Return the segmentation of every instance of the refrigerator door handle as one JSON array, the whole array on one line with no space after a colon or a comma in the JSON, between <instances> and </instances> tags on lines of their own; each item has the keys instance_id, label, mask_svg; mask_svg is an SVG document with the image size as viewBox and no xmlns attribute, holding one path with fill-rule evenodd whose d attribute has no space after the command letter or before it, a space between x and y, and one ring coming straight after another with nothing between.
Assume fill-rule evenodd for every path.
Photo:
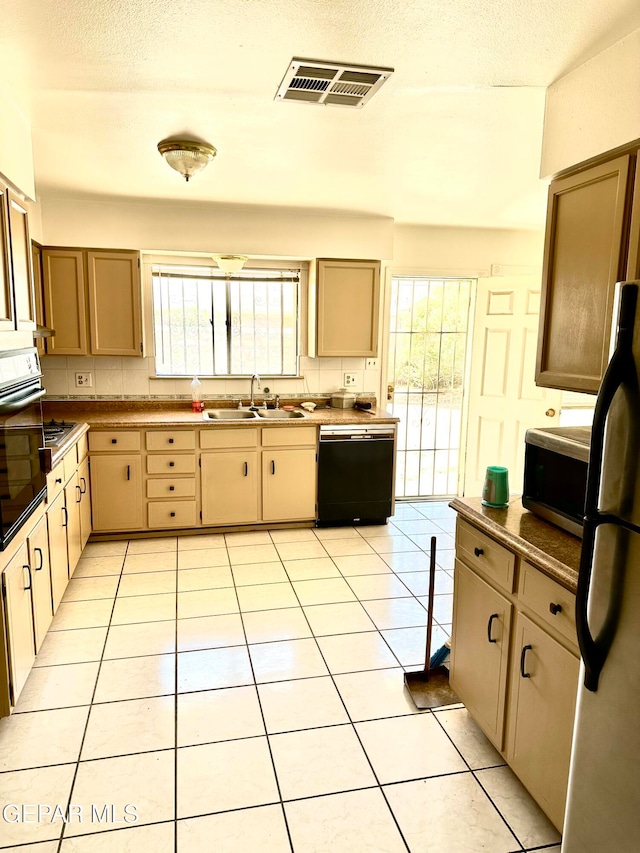
<instances>
[{"instance_id":1,"label":"refrigerator door handle","mask_svg":"<svg viewBox=\"0 0 640 853\"><path fill-rule=\"evenodd\" d=\"M576 626L579 645L585 668L585 688L596 693L600 675L615 633L615 627L609 618L606 632L602 631L597 639L593 637L588 620L588 603L597 528L604 523L612 523L630 527L609 514L600 513L598 507L607 416L616 392L623 386L628 386L637 393L637 374L632 348L634 325L638 295L638 283L622 286L616 348L603 378L595 407L591 440L591 449L587 477L583 539L576 596ZM609 612L612 616L618 612L614 603L610 602Z\"/></svg>"}]
</instances>

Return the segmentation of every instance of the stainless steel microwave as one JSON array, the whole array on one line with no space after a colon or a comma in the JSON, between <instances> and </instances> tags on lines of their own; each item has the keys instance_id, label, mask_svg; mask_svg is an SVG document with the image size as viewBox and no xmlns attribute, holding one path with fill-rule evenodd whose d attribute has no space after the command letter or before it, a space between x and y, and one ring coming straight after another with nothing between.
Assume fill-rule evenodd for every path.
<instances>
[{"instance_id":1,"label":"stainless steel microwave","mask_svg":"<svg viewBox=\"0 0 640 853\"><path fill-rule=\"evenodd\" d=\"M548 521L581 538L582 533L591 433L590 427L554 427L527 430L525 436L525 470L522 502L524 507Z\"/></svg>"}]
</instances>

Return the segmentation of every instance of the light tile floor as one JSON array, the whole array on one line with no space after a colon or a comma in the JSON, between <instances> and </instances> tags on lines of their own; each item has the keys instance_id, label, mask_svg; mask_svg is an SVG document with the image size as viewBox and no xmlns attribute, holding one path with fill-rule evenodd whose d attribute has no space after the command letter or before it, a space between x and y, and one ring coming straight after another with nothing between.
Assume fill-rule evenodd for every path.
<instances>
[{"instance_id":1,"label":"light tile floor","mask_svg":"<svg viewBox=\"0 0 640 853\"><path fill-rule=\"evenodd\" d=\"M99 853L105 851L260 853L426 853L558 851L559 836L461 706L418 713L403 688L403 671L424 665L428 555L431 534L438 538L434 649L440 646L450 630L452 602L453 514L444 502L401 504L388 526L202 535L88 544L13 715L0 724L0 849L39 853Z\"/></svg>"}]
</instances>

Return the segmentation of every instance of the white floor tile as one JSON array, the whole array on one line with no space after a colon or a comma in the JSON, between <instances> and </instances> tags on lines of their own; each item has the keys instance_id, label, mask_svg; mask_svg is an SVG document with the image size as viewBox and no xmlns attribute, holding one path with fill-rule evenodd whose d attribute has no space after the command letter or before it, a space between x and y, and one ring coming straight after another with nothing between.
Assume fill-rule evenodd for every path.
<instances>
[{"instance_id":1,"label":"white floor tile","mask_svg":"<svg viewBox=\"0 0 640 853\"><path fill-rule=\"evenodd\" d=\"M0 773L8 771L77 761L85 725L89 711L89 706L67 708L14 715L0 719ZM52 731L57 734L52 738Z\"/></svg>"},{"instance_id":2,"label":"white floor tile","mask_svg":"<svg viewBox=\"0 0 640 853\"><path fill-rule=\"evenodd\" d=\"M147 623L140 623L128 625L115 625L110 628L103 656L105 660L150 655L159 655L175 652L175 620L167 620Z\"/></svg>"},{"instance_id":3,"label":"white floor tile","mask_svg":"<svg viewBox=\"0 0 640 853\"><path fill-rule=\"evenodd\" d=\"M174 853L174 822L170 821L165 823L146 826L123 828L84 837L80 836L64 839L61 848L61 853L113 853L116 849L118 853L137 853L151 850L155 853Z\"/></svg>"},{"instance_id":4,"label":"white floor tile","mask_svg":"<svg viewBox=\"0 0 640 853\"><path fill-rule=\"evenodd\" d=\"M114 602L110 599L102 599L74 602L61 602L49 630L55 631L106 626L109 625Z\"/></svg>"},{"instance_id":5,"label":"white floor tile","mask_svg":"<svg viewBox=\"0 0 640 853\"><path fill-rule=\"evenodd\" d=\"M365 789L285 803L285 809L294 849L306 853L355 853L361 851L384 853L406 853L406 848L388 807L379 789Z\"/></svg>"},{"instance_id":6,"label":"white floor tile","mask_svg":"<svg viewBox=\"0 0 640 853\"><path fill-rule=\"evenodd\" d=\"M418 546L413 543L410 539L405 536L395 536L386 538L378 538L369 540L372 547L379 554L419 552Z\"/></svg>"},{"instance_id":7,"label":"white floor tile","mask_svg":"<svg viewBox=\"0 0 640 853\"><path fill-rule=\"evenodd\" d=\"M175 654L160 655L103 661L100 671L94 699L95 702L107 702L171 694L175 692Z\"/></svg>"},{"instance_id":8,"label":"white floor tile","mask_svg":"<svg viewBox=\"0 0 640 853\"><path fill-rule=\"evenodd\" d=\"M328 557L322 557L318 558L297 560L284 560L284 567L290 580L295 581L310 580L335 577L341 577L340 573L336 565L332 559Z\"/></svg>"},{"instance_id":9,"label":"white floor tile","mask_svg":"<svg viewBox=\"0 0 640 853\"><path fill-rule=\"evenodd\" d=\"M208 589L229 588L233 587L234 580L231 572L229 566L214 567L189 569L183 569L178 572L177 583L177 588L179 592L203 590Z\"/></svg>"},{"instance_id":10,"label":"white floor tile","mask_svg":"<svg viewBox=\"0 0 640 853\"><path fill-rule=\"evenodd\" d=\"M186 535L178 537L178 552L193 550L199 550L211 548L226 548L224 534L199 534L197 535Z\"/></svg>"},{"instance_id":11,"label":"white floor tile","mask_svg":"<svg viewBox=\"0 0 640 853\"><path fill-rule=\"evenodd\" d=\"M337 634L351 634L357 632L374 630L375 626L362 606L359 602L346 602L348 603L328 604L304 607L304 612L315 636L323 636Z\"/></svg>"},{"instance_id":12,"label":"white floor tile","mask_svg":"<svg viewBox=\"0 0 640 853\"><path fill-rule=\"evenodd\" d=\"M81 806L84 815L91 815L92 804L113 806L113 812L109 809L106 820L102 822L86 820L78 824L68 824L64 835L78 835L117 828L115 821L111 820L112 813L116 820L122 821L125 807L130 804L134 805L138 825L172 819L174 815L174 749L166 751L80 762L72 794L72 802Z\"/></svg>"},{"instance_id":13,"label":"white floor tile","mask_svg":"<svg viewBox=\"0 0 640 853\"><path fill-rule=\"evenodd\" d=\"M375 785L375 779L363 750L351 726L346 725L269 736L270 743L283 800L295 799L362 788Z\"/></svg>"},{"instance_id":14,"label":"white floor tile","mask_svg":"<svg viewBox=\"0 0 640 853\"><path fill-rule=\"evenodd\" d=\"M91 557L81 558L78 562L73 574L74 579L90 577L97 577L113 575L120 575L125 559L121 556L106 557Z\"/></svg>"},{"instance_id":15,"label":"white floor tile","mask_svg":"<svg viewBox=\"0 0 640 853\"><path fill-rule=\"evenodd\" d=\"M235 565L233 569L233 579L237 586L242 586L283 582L288 582L289 578L281 563L277 562L262 562L262 563L239 565Z\"/></svg>"},{"instance_id":16,"label":"white floor tile","mask_svg":"<svg viewBox=\"0 0 640 853\"><path fill-rule=\"evenodd\" d=\"M118 598L120 599L131 596L138 596L156 594L171 593L176 591L176 571L149 571L148 572L129 574L123 574L118 590Z\"/></svg>"},{"instance_id":17,"label":"white floor tile","mask_svg":"<svg viewBox=\"0 0 640 853\"><path fill-rule=\"evenodd\" d=\"M178 619L238 613L239 609L236 591L232 588L222 588L220 589L179 592L177 596L178 608Z\"/></svg>"},{"instance_id":18,"label":"white floor tile","mask_svg":"<svg viewBox=\"0 0 640 853\"><path fill-rule=\"evenodd\" d=\"M494 853L513 853L518 843L506 826L477 781L470 772L385 786L385 792L393 812L412 853L432 849L442 853L459 853L484 850Z\"/></svg>"},{"instance_id":19,"label":"white floor tile","mask_svg":"<svg viewBox=\"0 0 640 853\"><path fill-rule=\"evenodd\" d=\"M321 541L325 541L337 539L347 539L349 538L356 539L360 538L360 534L354 527L344 526L340 526L336 527L318 528L314 531L316 537Z\"/></svg>"},{"instance_id":20,"label":"white floor tile","mask_svg":"<svg viewBox=\"0 0 640 853\"><path fill-rule=\"evenodd\" d=\"M291 848L289 842L281 805L269 805L195 818L178 820L178 853L194 853L210 849L224 853L248 853L248 851L260 851L260 853L290 853Z\"/></svg>"},{"instance_id":21,"label":"white floor tile","mask_svg":"<svg viewBox=\"0 0 640 853\"><path fill-rule=\"evenodd\" d=\"M83 550L82 557L113 556L123 556L127 553L128 540L119 540L110 542L88 543Z\"/></svg>"},{"instance_id":22,"label":"white floor tile","mask_svg":"<svg viewBox=\"0 0 640 853\"><path fill-rule=\"evenodd\" d=\"M175 553L177 549L177 539L174 535L173 537L151 537L134 540L130 540L127 551L127 556L133 555L144 554Z\"/></svg>"},{"instance_id":23,"label":"white floor tile","mask_svg":"<svg viewBox=\"0 0 640 853\"><path fill-rule=\"evenodd\" d=\"M103 758L127 754L173 748L175 743L175 700L173 696L156 697L93 705L91 709L81 755L82 760Z\"/></svg>"},{"instance_id":24,"label":"white floor tile","mask_svg":"<svg viewBox=\"0 0 640 853\"><path fill-rule=\"evenodd\" d=\"M385 640L402 666L420 668L424 667L426 647L426 627L414 627L385 630L381 632ZM446 637L442 637L442 642L437 646L436 634L437 628L432 631L432 645L434 650L444 643Z\"/></svg>"},{"instance_id":25,"label":"white floor tile","mask_svg":"<svg viewBox=\"0 0 640 853\"><path fill-rule=\"evenodd\" d=\"M99 662L94 662L33 668L21 692L14 713L43 710L80 705L88 705L91 701L98 674Z\"/></svg>"},{"instance_id":26,"label":"white floor tile","mask_svg":"<svg viewBox=\"0 0 640 853\"><path fill-rule=\"evenodd\" d=\"M249 646L256 682L261 683L318 676L327 674L327 669L314 639L301 639L295 640L260 644Z\"/></svg>"},{"instance_id":27,"label":"white floor tile","mask_svg":"<svg viewBox=\"0 0 640 853\"><path fill-rule=\"evenodd\" d=\"M111 621L111 625L127 624L175 619L176 613L176 594L174 592L162 594L120 598L116 599Z\"/></svg>"},{"instance_id":28,"label":"white floor tile","mask_svg":"<svg viewBox=\"0 0 640 853\"><path fill-rule=\"evenodd\" d=\"M278 792L266 736L191 747L183 747L178 750L177 802L178 806L177 814L179 818L279 802Z\"/></svg>"},{"instance_id":29,"label":"white floor tile","mask_svg":"<svg viewBox=\"0 0 640 853\"><path fill-rule=\"evenodd\" d=\"M171 551L165 551L154 553L128 552L124 562L123 574L143 573L165 571L174 571L177 567L177 553L175 548Z\"/></svg>"},{"instance_id":30,"label":"white floor tile","mask_svg":"<svg viewBox=\"0 0 640 853\"><path fill-rule=\"evenodd\" d=\"M178 658L178 692L200 691L220 688L240 686L254 683L248 653L245 646L231 647L179 653Z\"/></svg>"},{"instance_id":31,"label":"white floor tile","mask_svg":"<svg viewBox=\"0 0 640 853\"><path fill-rule=\"evenodd\" d=\"M211 548L189 549L178 551L177 564L179 570L186 569L202 568L223 567L229 565L229 558L226 548L216 547Z\"/></svg>"},{"instance_id":32,"label":"white floor tile","mask_svg":"<svg viewBox=\"0 0 640 853\"><path fill-rule=\"evenodd\" d=\"M3 805L16 804L63 804L63 808L68 802L76 767L75 763L13 772L0 773L0 801ZM61 835L63 824L58 820L52 824L52 814L38 822L25 822L21 820L2 820L2 846L42 842L48 839L58 839ZM31 846L23 849L31 853Z\"/></svg>"},{"instance_id":33,"label":"white floor tile","mask_svg":"<svg viewBox=\"0 0 640 853\"><path fill-rule=\"evenodd\" d=\"M318 541L313 530L313 529L281 529L269 531L272 541L277 545L282 543L305 542L313 542Z\"/></svg>"},{"instance_id":34,"label":"white floor tile","mask_svg":"<svg viewBox=\"0 0 640 853\"><path fill-rule=\"evenodd\" d=\"M341 573L346 577L375 574L382 573L382 575L391 571L387 564L381 557L374 553L367 554L340 556L334 557L334 561Z\"/></svg>"},{"instance_id":35,"label":"white floor tile","mask_svg":"<svg viewBox=\"0 0 640 853\"><path fill-rule=\"evenodd\" d=\"M486 737L465 708L439 711L433 715L447 733L471 769L476 770L504 764L504 760Z\"/></svg>"},{"instance_id":36,"label":"white floor tile","mask_svg":"<svg viewBox=\"0 0 640 853\"><path fill-rule=\"evenodd\" d=\"M280 560L276 547L269 540L269 544L245 545L228 547L229 559L232 565L242 565L250 563L271 562Z\"/></svg>"},{"instance_id":37,"label":"white floor tile","mask_svg":"<svg viewBox=\"0 0 640 853\"><path fill-rule=\"evenodd\" d=\"M405 572L429 571L430 561L428 555L419 550L415 552L385 553L382 557L385 563L398 574Z\"/></svg>"},{"instance_id":38,"label":"white floor tile","mask_svg":"<svg viewBox=\"0 0 640 853\"><path fill-rule=\"evenodd\" d=\"M178 696L177 727L178 746L186 746L265 735L265 731L255 686L243 686L182 694Z\"/></svg>"},{"instance_id":39,"label":"white floor tile","mask_svg":"<svg viewBox=\"0 0 640 853\"><path fill-rule=\"evenodd\" d=\"M431 713L357 723L356 729L380 783L383 784L465 771L467 767Z\"/></svg>"},{"instance_id":40,"label":"white floor tile","mask_svg":"<svg viewBox=\"0 0 640 853\"><path fill-rule=\"evenodd\" d=\"M353 722L395 716L418 713L409 693L404 689L404 671L400 668L391 669L367 671L334 676L334 680Z\"/></svg>"},{"instance_id":41,"label":"white floor tile","mask_svg":"<svg viewBox=\"0 0 640 853\"><path fill-rule=\"evenodd\" d=\"M311 630L303 611L300 607L289 608L274 610L256 611L244 613L242 618L246 634L247 642L251 644L271 642L281 640L289 640L307 638L312 636Z\"/></svg>"},{"instance_id":42,"label":"white floor tile","mask_svg":"<svg viewBox=\"0 0 640 853\"><path fill-rule=\"evenodd\" d=\"M317 640L330 672L335 673L342 673L385 668L398 666L398 662L393 654L378 632L371 632L320 637Z\"/></svg>"},{"instance_id":43,"label":"white floor tile","mask_svg":"<svg viewBox=\"0 0 640 853\"><path fill-rule=\"evenodd\" d=\"M357 538L337 539L332 539L324 540L323 544L328 554L332 557L348 556L374 554L374 550L367 541L358 535Z\"/></svg>"},{"instance_id":44,"label":"white floor tile","mask_svg":"<svg viewBox=\"0 0 640 853\"><path fill-rule=\"evenodd\" d=\"M236 588L241 611L245 612L274 609L296 607L299 603L290 582L284 583L264 584Z\"/></svg>"},{"instance_id":45,"label":"white floor tile","mask_svg":"<svg viewBox=\"0 0 640 853\"><path fill-rule=\"evenodd\" d=\"M120 580L120 576L111 575L98 578L72 578L69 582L63 597L63 602L68 602L85 600L106 599L113 599Z\"/></svg>"},{"instance_id":46,"label":"white floor tile","mask_svg":"<svg viewBox=\"0 0 640 853\"><path fill-rule=\"evenodd\" d=\"M399 578L392 573L386 573L377 575L363 576L354 576L349 578L349 585L360 601L367 600L403 597L411 597L412 593Z\"/></svg>"},{"instance_id":47,"label":"white floor tile","mask_svg":"<svg viewBox=\"0 0 640 853\"><path fill-rule=\"evenodd\" d=\"M272 539L268 531L247 531L245 532L238 532L225 534L225 539L227 547L235 547L247 545L255 545L272 544Z\"/></svg>"},{"instance_id":48,"label":"white floor tile","mask_svg":"<svg viewBox=\"0 0 640 853\"><path fill-rule=\"evenodd\" d=\"M322 604L328 604L355 601L356 597L353 591L343 578L329 578L325 579L294 581L293 587L300 602L303 606L308 606Z\"/></svg>"},{"instance_id":49,"label":"white floor tile","mask_svg":"<svg viewBox=\"0 0 640 853\"><path fill-rule=\"evenodd\" d=\"M327 549L315 537L313 541L277 543L276 547L281 560L295 560L319 558L323 558L327 556Z\"/></svg>"},{"instance_id":50,"label":"white floor tile","mask_svg":"<svg viewBox=\"0 0 640 853\"><path fill-rule=\"evenodd\" d=\"M177 635L178 651L182 652L240 645L244 644L245 638L241 616L237 613L214 616L210 616L179 619L177 625Z\"/></svg>"},{"instance_id":51,"label":"white floor tile","mask_svg":"<svg viewBox=\"0 0 640 853\"><path fill-rule=\"evenodd\" d=\"M268 734L347 723L349 719L332 679L328 677L317 677L259 685L258 689Z\"/></svg>"},{"instance_id":52,"label":"white floor tile","mask_svg":"<svg viewBox=\"0 0 640 853\"><path fill-rule=\"evenodd\" d=\"M521 843L526 848L535 847L560 842L560 835L509 767L505 766L478 771L476 777Z\"/></svg>"},{"instance_id":53,"label":"white floor tile","mask_svg":"<svg viewBox=\"0 0 640 853\"><path fill-rule=\"evenodd\" d=\"M418 601L412 598L390 599L363 602L363 606L379 630L394 628L407 627L419 627L427 624L427 611Z\"/></svg>"},{"instance_id":54,"label":"white floor tile","mask_svg":"<svg viewBox=\"0 0 640 853\"><path fill-rule=\"evenodd\" d=\"M103 627L98 628L86 628L69 631L61 631L51 632L46 635L34 664L34 669L45 666L97 661L101 659L108 628Z\"/></svg>"}]
</instances>

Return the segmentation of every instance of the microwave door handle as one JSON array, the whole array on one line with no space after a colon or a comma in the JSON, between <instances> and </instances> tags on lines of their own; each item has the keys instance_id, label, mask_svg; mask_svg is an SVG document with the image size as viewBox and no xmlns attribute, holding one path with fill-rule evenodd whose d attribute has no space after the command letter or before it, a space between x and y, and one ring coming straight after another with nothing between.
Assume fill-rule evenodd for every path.
<instances>
[{"instance_id":1,"label":"microwave door handle","mask_svg":"<svg viewBox=\"0 0 640 853\"><path fill-rule=\"evenodd\" d=\"M27 395L23 395L23 392L11 394L0 398L0 414L15 412L36 401L43 397L47 390L43 388L39 388L38 390Z\"/></svg>"}]
</instances>

